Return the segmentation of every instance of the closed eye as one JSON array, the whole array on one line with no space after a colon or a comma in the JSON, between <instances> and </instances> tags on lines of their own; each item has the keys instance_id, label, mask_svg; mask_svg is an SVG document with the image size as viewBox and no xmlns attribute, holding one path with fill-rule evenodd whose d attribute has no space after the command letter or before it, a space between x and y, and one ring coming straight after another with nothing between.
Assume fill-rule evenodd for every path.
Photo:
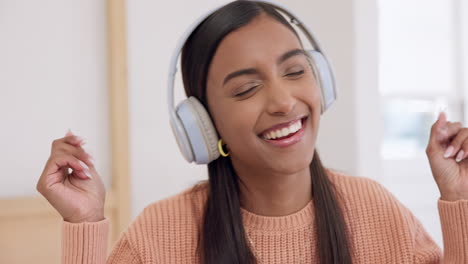
<instances>
[{"instance_id":1,"label":"closed eye","mask_svg":"<svg viewBox=\"0 0 468 264\"><path fill-rule=\"evenodd\" d=\"M299 71L287 74L284 76L299 76L303 74L304 72L304 70L300 70L302 71Z\"/></svg>"},{"instance_id":2,"label":"closed eye","mask_svg":"<svg viewBox=\"0 0 468 264\"><path fill-rule=\"evenodd\" d=\"M255 89L255 88L259 86L255 86L251 88L246 90L247 91L244 91L235 95L235 97L240 97L249 93Z\"/></svg>"}]
</instances>

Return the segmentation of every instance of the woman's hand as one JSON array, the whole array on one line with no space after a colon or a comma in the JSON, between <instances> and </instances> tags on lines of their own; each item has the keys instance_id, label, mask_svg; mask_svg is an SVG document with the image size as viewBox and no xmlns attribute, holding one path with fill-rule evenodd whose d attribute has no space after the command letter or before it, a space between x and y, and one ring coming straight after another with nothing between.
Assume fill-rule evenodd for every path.
<instances>
[{"instance_id":1,"label":"woman's hand","mask_svg":"<svg viewBox=\"0 0 468 264\"><path fill-rule=\"evenodd\" d=\"M84 222L94 222L104 220L105 187L103 183L95 169L92 158L82 147L84 143L82 139L68 132L64 138L54 140L52 144L51 154L48 160L37 184L36 188L62 216L64 221L75 223ZM70 175L68 171L70 167L73 171Z\"/></svg>"},{"instance_id":2,"label":"woman's hand","mask_svg":"<svg viewBox=\"0 0 468 264\"><path fill-rule=\"evenodd\" d=\"M441 196L441 200L454 201L463 199L468 200L468 159L465 158L468 156L468 128L464 128L461 123L448 122L445 113L442 112L439 116L438 120L433 124L429 141L426 151L434 178L440 191Z\"/></svg>"}]
</instances>

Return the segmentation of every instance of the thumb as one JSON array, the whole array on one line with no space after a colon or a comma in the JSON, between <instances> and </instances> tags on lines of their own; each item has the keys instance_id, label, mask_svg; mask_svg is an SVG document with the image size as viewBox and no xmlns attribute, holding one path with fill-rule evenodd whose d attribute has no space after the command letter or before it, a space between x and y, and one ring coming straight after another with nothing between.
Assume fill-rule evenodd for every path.
<instances>
[{"instance_id":1,"label":"thumb","mask_svg":"<svg viewBox=\"0 0 468 264\"><path fill-rule=\"evenodd\" d=\"M434 143L441 143L445 141L449 135L448 127L447 122L447 117L445 112L440 112L438 119L434 125L433 131L433 136L436 142Z\"/></svg>"},{"instance_id":2,"label":"thumb","mask_svg":"<svg viewBox=\"0 0 468 264\"><path fill-rule=\"evenodd\" d=\"M426 150L427 154L431 155L432 156L444 151L444 143L443 145L444 140L448 137L447 118L445 113L441 112L438 117L437 121L432 125L431 129L429 142L428 146Z\"/></svg>"},{"instance_id":3,"label":"thumb","mask_svg":"<svg viewBox=\"0 0 468 264\"><path fill-rule=\"evenodd\" d=\"M438 127L441 128L446 126L447 122L447 117L445 112L443 110L441 113L440 111L438 118L437 122L436 122Z\"/></svg>"}]
</instances>

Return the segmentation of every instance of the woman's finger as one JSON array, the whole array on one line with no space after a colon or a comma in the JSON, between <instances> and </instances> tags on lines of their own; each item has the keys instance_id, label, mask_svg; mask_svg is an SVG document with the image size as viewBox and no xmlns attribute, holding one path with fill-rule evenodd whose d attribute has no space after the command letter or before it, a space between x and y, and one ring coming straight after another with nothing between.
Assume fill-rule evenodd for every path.
<instances>
[{"instance_id":1,"label":"woman's finger","mask_svg":"<svg viewBox=\"0 0 468 264\"><path fill-rule=\"evenodd\" d=\"M62 167L66 167L70 168L75 171L81 171L87 176L91 177L90 172L89 166L87 165L82 161L78 159L74 156L69 154L63 154L65 155L60 155L54 158L55 164L61 168Z\"/></svg>"},{"instance_id":2,"label":"woman's finger","mask_svg":"<svg viewBox=\"0 0 468 264\"><path fill-rule=\"evenodd\" d=\"M57 151L64 152L72 155L78 159L85 162L88 166L93 167L94 167L94 160L92 156L83 148L79 146L78 147L73 145L67 144L62 144Z\"/></svg>"},{"instance_id":3,"label":"woman's finger","mask_svg":"<svg viewBox=\"0 0 468 264\"><path fill-rule=\"evenodd\" d=\"M92 177L88 167L82 162L73 156L69 154L62 153L60 154L55 154L50 156L38 182L36 188L39 192L44 193L48 192L45 190L52 188L57 184L61 184L65 178L69 175L68 168L71 168L73 171L82 172L75 175L82 179L88 179Z\"/></svg>"},{"instance_id":4,"label":"woman's finger","mask_svg":"<svg viewBox=\"0 0 468 264\"><path fill-rule=\"evenodd\" d=\"M465 159L468 155L468 137L462 144L462 145L460 149L456 155L454 156L456 161L459 162L460 162Z\"/></svg>"},{"instance_id":5,"label":"woman's finger","mask_svg":"<svg viewBox=\"0 0 468 264\"><path fill-rule=\"evenodd\" d=\"M457 134L453 139L448 145L444 154L444 158L449 158L453 157L459 152L462 147L462 145L468 138L468 128L461 128Z\"/></svg>"},{"instance_id":6,"label":"woman's finger","mask_svg":"<svg viewBox=\"0 0 468 264\"><path fill-rule=\"evenodd\" d=\"M66 175L68 177L74 177L80 179L85 179L89 178L85 175L83 171L71 170L73 169L66 167L64 167L60 170L62 170L62 175Z\"/></svg>"},{"instance_id":7,"label":"woman's finger","mask_svg":"<svg viewBox=\"0 0 468 264\"><path fill-rule=\"evenodd\" d=\"M462 123L460 122L447 122L446 126L438 129L439 131L437 136L437 140L440 142L445 142L453 137L458 134L458 133L462 128Z\"/></svg>"},{"instance_id":8,"label":"woman's finger","mask_svg":"<svg viewBox=\"0 0 468 264\"><path fill-rule=\"evenodd\" d=\"M431 127L429 141L426 149L426 153L429 157L430 156L440 155L440 153L443 153L444 149L443 138L447 135L441 132L444 131L447 127L447 120L445 112L441 112L438 117L438 118Z\"/></svg>"},{"instance_id":9,"label":"woman's finger","mask_svg":"<svg viewBox=\"0 0 468 264\"><path fill-rule=\"evenodd\" d=\"M79 136L75 135L69 130L66 134L64 138L63 138L66 143L76 146L81 146L85 144L86 144L86 140L83 138Z\"/></svg>"}]
</instances>

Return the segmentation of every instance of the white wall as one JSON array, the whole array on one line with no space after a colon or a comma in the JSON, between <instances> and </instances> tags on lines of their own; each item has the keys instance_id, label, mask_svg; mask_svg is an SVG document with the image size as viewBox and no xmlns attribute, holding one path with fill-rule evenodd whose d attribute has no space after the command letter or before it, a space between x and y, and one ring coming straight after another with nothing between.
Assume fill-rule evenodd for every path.
<instances>
[{"instance_id":1,"label":"white wall","mask_svg":"<svg viewBox=\"0 0 468 264\"><path fill-rule=\"evenodd\" d=\"M189 1L178 0L165 3L164 7L155 1L127 1L128 19L129 75L131 133L132 210L133 217L137 215L147 204L176 193L198 181L206 178L206 166L192 165L187 164L179 152L169 126L166 104L166 78L170 56L177 41L184 30L199 16L219 4L228 2L219 0ZM318 36L324 49L332 61L336 72L339 88L339 98L335 105L324 115L320 126L318 148L326 166L342 170L355 175L360 174L360 169L358 150L358 127L356 112L362 110L356 108L355 47L354 9L352 1L318 1L284 0L276 2L282 3L295 12ZM374 86L374 77L360 83L364 87ZM176 87L179 96L183 95L183 86Z\"/></svg>"},{"instance_id":2,"label":"white wall","mask_svg":"<svg viewBox=\"0 0 468 264\"><path fill-rule=\"evenodd\" d=\"M353 51L354 57L353 61L354 77L354 87L353 91L355 96L354 102L356 111L356 124L355 124L357 143L357 171L359 175L381 180L382 168L380 153L380 147L383 135L383 123L380 106L380 96L378 86L378 67L379 63L378 44L378 8L375 0L354 0L353 13L355 45Z\"/></svg>"},{"instance_id":3,"label":"white wall","mask_svg":"<svg viewBox=\"0 0 468 264\"><path fill-rule=\"evenodd\" d=\"M459 1L461 6L459 15L462 22L461 30L462 34L461 39L461 44L460 42L461 47L464 47L463 51L462 66L462 74L460 74L464 77L460 80L462 84L461 88L463 89L464 93L465 106L464 119L464 124L468 124L468 85L468 28L468 1Z\"/></svg>"},{"instance_id":4,"label":"white wall","mask_svg":"<svg viewBox=\"0 0 468 264\"><path fill-rule=\"evenodd\" d=\"M36 184L50 153L52 140L64 136L68 128L88 139L88 147L95 157L97 167L108 187L110 176L108 129L106 54L106 9L103 1L69 1L50 0L38 1L16 0L5 0L0 2L0 119L1 123L0 136L0 170L3 174L0 178L0 197L37 195Z\"/></svg>"}]
</instances>

